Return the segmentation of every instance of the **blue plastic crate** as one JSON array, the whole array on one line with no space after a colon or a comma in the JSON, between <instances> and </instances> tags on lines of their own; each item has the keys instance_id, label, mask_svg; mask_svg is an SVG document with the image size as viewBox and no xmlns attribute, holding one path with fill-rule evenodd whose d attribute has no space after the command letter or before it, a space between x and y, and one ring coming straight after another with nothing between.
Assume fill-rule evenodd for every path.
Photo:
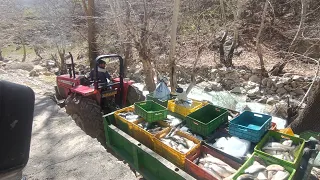
<instances>
[{"instance_id":1,"label":"blue plastic crate","mask_svg":"<svg viewBox=\"0 0 320 180\"><path fill-rule=\"evenodd\" d=\"M272 117L268 115L257 113L252 112L248 111L245 111L242 113L231 121L230 120L229 127L229 133L233 136L235 136L249 141L255 143L259 142L264 134L270 129L271 125L271 121Z\"/></svg>"}]
</instances>

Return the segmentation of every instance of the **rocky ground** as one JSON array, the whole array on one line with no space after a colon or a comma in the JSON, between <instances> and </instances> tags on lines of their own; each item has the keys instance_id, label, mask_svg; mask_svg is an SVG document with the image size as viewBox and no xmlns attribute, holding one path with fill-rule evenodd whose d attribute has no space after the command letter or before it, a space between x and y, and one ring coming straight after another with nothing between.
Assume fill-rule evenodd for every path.
<instances>
[{"instance_id":1,"label":"rocky ground","mask_svg":"<svg viewBox=\"0 0 320 180\"><path fill-rule=\"evenodd\" d=\"M35 91L36 95L34 118L30 154L29 161L23 172L24 176L31 180L54 179L81 179L85 180L90 179L135 179L135 175L125 163L119 160L105 150L97 140L92 138L84 133L65 112L65 110L58 107L47 95L52 93L55 81L55 76L51 75L39 75L39 77L30 77L27 70L16 69L6 70L0 69L0 80L5 80L29 86Z\"/></svg>"}]
</instances>

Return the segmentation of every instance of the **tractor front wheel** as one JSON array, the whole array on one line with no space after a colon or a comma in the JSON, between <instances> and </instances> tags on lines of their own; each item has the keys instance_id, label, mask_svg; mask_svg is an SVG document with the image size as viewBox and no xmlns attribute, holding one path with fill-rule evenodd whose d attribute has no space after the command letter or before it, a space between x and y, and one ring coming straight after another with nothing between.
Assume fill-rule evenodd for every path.
<instances>
[{"instance_id":1,"label":"tractor front wheel","mask_svg":"<svg viewBox=\"0 0 320 180\"><path fill-rule=\"evenodd\" d=\"M73 94L74 95L69 95L67 99L66 100L66 104L65 108L67 113L72 116L73 119L80 128L87 134L92 137L97 139L102 145L105 145L105 138L103 120L102 115L101 108L97 103L96 101L88 97L84 97Z\"/></svg>"}]
</instances>

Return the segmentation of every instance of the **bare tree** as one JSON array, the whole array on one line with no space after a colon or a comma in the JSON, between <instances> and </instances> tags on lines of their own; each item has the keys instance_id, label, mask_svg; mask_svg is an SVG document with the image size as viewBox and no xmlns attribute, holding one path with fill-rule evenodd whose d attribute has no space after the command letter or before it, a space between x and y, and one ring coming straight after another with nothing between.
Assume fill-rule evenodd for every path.
<instances>
[{"instance_id":1,"label":"bare tree","mask_svg":"<svg viewBox=\"0 0 320 180\"><path fill-rule=\"evenodd\" d=\"M180 0L175 0L174 2L173 15L172 19L171 38L171 42L169 58L169 66L170 78L171 92L175 92L175 90L177 86L176 64L175 60L176 44L178 22L178 18L180 6Z\"/></svg>"},{"instance_id":2,"label":"bare tree","mask_svg":"<svg viewBox=\"0 0 320 180\"><path fill-rule=\"evenodd\" d=\"M87 3L86 0L82 0L82 5L84 10L87 17L88 33L87 39L88 43L89 59L91 69L92 68L94 67L95 63L94 61L97 56L98 56L97 43L96 38L96 34L95 15L95 7L94 0L87 0Z\"/></svg>"},{"instance_id":3,"label":"bare tree","mask_svg":"<svg viewBox=\"0 0 320 180\"><path fill-rule=\"evenodd\" d=\"M261 46L261 35L264 28L265 21L267 13L268 6L269 4L268 0L266 0L264 6L263 10L261 23L258 34L257 33L256 42L257 53L260 61L261 75L264 76L268 76L266 69L265 69L263 57Z\"/></svg>"}]
</instances>

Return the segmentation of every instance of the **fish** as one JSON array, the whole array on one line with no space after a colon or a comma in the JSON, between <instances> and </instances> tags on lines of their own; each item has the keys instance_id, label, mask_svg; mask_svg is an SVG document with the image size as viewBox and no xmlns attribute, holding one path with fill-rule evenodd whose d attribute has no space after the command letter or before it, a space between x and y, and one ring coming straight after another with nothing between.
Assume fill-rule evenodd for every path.
<instances>
[{"instance_id":1,"label":"fish","mask_svg":"<svg viewBox=\"0 0 320 180\"><path fill-rule=\"evenodd\" d=\"M262 171L257 174L257 179L262 180L267 180L268 179L267 172L268 171Z\"/></svg>"},{"instance_id":2,"label":"fish","mask_svg":"<svg viewBox=\"0 0 320 180\"><path fill-rule=\"evenodd\" d=\"M256 180L256 179L253 175L247 174L243 174L239 176L236 180Z\"/></svg>"},{"instance_id":3,"label":"fish","mask_svg":"<svg viewBox=\"0 0 320 180\"><path fill-rule=\"evenodd\" d=\"M245 170L244 172L248 174L251 174L256 173L262 171L266 169L266 167L259 164L254 164L256 165L252 165Z\"/></svg>"},{"instance_id":4,"label":"fish","mask_svg":"<svg viewBox=\"0 0 320 180\"><path fill-rule=\"evenodd\" d=\"M271 180L273 176L278 172L276 171L268 171L268 175L267 173L268 177L268 180Z\"/></svg>"},{"instance_id":5,"label":"fish","mask_svg":"<svg viewBox=\"0 0 320 180\"><path fill-rule=\"evenodd\" d=\"M160 140L167 145L180 152L185 154L186 153L192 149L196 144L192 141L191 141L184 137L180 136L176 134L171 133L171 135L169 136L162 137ZM173 132L172 130L171 132Z\"/></svg>"},{"instance_id":6,"label":"fish","mask_svg":"<svg viewBox=\"0 0 320 180\"><path fill-rule=\"evenodd\" d=\"M268 154L273 155L277 155L277 151L271 150L264 150L264 152L266 152Z\"/></svg>"},{"instance_id":7,"label":"fish","mask_svg":"<svg viewBox=\"0 0 320 180\"><path fill-rule=\"evenodd\" d=\"M284 171L285 169L285 168L279 165L275 164L272 164L266 167L267 172L268 171Z\"/></svg>"},{"instance_id":8,"label":"fish","mask_svg":"<svg viewBox=\"0 0 320 180\"><path fill-rule=\"evenodd\" d=\"M178 118L171 115L167 115L167 119L163 120L168 124L169 124L169 126L173 127L178 125L181 124L182 120Z\"/></svg>"},{"instance_id":9,"label":"fish","mask_svg":"<svg viewBox=\"0 0 320 180\"><path fill-rule=\"evenodd\" d=\"M128 121L132 122L137 120L141 117L133 112L123 112L118 114L118 115L122 117Z\"/></svg>"},{"instance_id":10,"label":"fish","mask_svg":"<svg viewBox=\"0 0 320 180\"><path fill-rule=\"evenodd\" d=\"M228 164L217 158L216 158L209 154L203 154L202 158L199 159L199 164L203 164L207 171L209 170L213 172L218 174L220 178L229 178L233 175L236 173L236 170L230 166Z\"/></svg>"},{"instance_id":11,"label":"fish","mask_svg":"<svg viewBox=\"0 0 320 180\"><path fill-rule=\"evenodd\" d=\"M292 146L293 142L292 140L286 140L282 142L283 145L288 146Z\"/></svg>"},{"instance_id":12,"label":"fish","mask_svg":"<svg viewBox=\"0 0 320 180\"><path fill-rule=\"evenodd\" d=\"M257 158L256 157L254 162L252 162L252 165L247 168L244 172L238 179L242 180L248 179L261 180L287 180L287 179L290 175L290 173L286 171L284 167L280 165L274 164L270 164L267 166L266 167L261 164L265 164L267 162L261 161L262 162L257 162L257 159L260 160L262 159Z\"/></svg>"},{"instance_id":13,"label":"fish","mask_svg":"<svg viewBox=\"0 0 320 180\"><path fill-rule=\"evenodd\" d=\"M211 168L206 168L205 166L205 168L210 175L211 175L218 180L223 180L221 176L216 172L210 169Z\"/></svg>"},{"instance_id":14,"label":"fish","mask_svg":"<svg viewBox=\"0 0 320 180\"><path fill-rule=\"evenodd\" d=\"M290 174L286 171L278 171L272 178L271 180L286 180L289 176Z\"/></svg>"},{"instance_id":15,"label":"fish","mask_svg":"<svg viewBox=\"0 0 320 180\"><path fill-rule=\"evenodd\" d=\"M261 149L263 150L267 150L282 151L291 151L296 147L292 147L286 146L280 143L276 142L269 142Z\"/></svg>"},{"instance_id":16,"label":"fish","mask_svg":"<svg viewBox=\"0 0 320 180\"><path fill-rule=\"evenodd\" d=\"M224 178L229 176L233 174L231 173L224 168L220 166L212 164L208 167L211 167L209 168L216 172L222 177L224 177Z\"/></svg>"}]
</instances>

